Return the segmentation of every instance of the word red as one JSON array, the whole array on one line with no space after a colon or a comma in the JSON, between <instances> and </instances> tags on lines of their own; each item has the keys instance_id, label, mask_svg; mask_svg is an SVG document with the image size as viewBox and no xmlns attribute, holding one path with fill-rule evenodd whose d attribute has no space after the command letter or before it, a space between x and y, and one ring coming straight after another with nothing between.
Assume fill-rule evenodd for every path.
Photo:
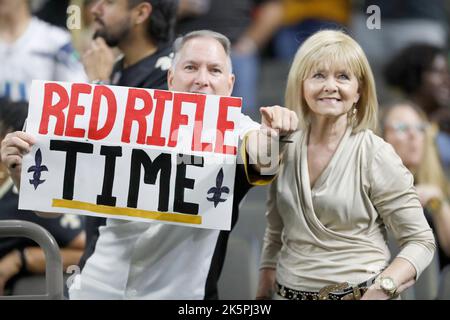
<instances>
[{"instance_id":1,"label":"word red","mask_svg":"<svg viewBox=\"0 0 450 320\"><path fill-rule=\"evenodd\" d=\"M134 143L142 145L163 146L175 148L178 142L178 134L180 127L188 124L188 116L182 113L182 103L193 103L196 107L191 151L201 151L236 155L236 147L224 144L225 131L234 131L234 122L227 120L229 108L236 107L241 108L241 99L233 97L221 97L219 103L219 112L216 125L216 139L214 143L200 142L203 128L203 123L205 108L206 95L155 90L151 92L145 89L128 88L124 119L117 119L118 104L114 91L107 86L101 85L97 86L81 83L71 84L70 95L64 86L55 83L46 83L45 87L41 120L39 127L39 133L45 135L49 134L49 122L51 117L55 118L56 122L51 135L79 138L87 138L91 140L101 140L108 137L116 123L121 121L121 143ZM167 139L161 135L163 116L167 109L166 102L172 102L172 109L169 134ZM107 109L106 120L103 126L99 127L100 106L102 100L106 101ZM75 126L76 117L86 117L89 116L89 128L81 128ZM80 95L92 95L92 105L87 107L79 104ZM131 129L133 124L138 124L138 133L135 141L130 141ZM143 103L143 107L139 109L135 108L139 100ZM154 112L153 123L149 121L149 116ZM85 114L86 109L90 109L90 115ZM149 135L147 134L149 130L153 132Z\"/></svg>"}]
</instances>

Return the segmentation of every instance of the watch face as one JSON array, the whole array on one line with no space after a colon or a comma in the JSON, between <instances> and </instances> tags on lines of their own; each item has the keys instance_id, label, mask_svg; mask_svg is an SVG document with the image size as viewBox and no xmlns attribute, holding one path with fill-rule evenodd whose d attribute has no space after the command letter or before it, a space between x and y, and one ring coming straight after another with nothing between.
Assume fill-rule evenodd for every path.
<instances>
[{"instance_id":1,"label":"watch face","mask_svg":"<svg viewBox=\"0 0 450 320\"><path fill-rule=\"evenodd\" d=\"M388 278L382 278L381 281L380 286L384 289L389 291L395 289L395 285L392 279Z\"/></svg>"}]
</instances>

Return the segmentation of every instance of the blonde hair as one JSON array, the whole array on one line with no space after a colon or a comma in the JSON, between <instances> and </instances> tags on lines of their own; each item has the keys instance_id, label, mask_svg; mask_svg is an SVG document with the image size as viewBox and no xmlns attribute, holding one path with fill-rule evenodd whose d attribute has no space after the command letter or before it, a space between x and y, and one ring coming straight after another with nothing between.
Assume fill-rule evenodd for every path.
<instances>
[{"instance_id":1,"label":"blonde hair","mask_svg":"<svg viewBox=\"0 0 450 320\"><path fill-rule=\"evenodd\" d=\"M380 131L380 134L384 139L385 135L385 128L386 122L390 113L397 108L402 107L406 107L411 109L416 112L421 120L428 125L425 132L424 141L423 155L419 165L415 171L413 172L415 184L428 184L438 186L448 198L450 195L450 186L446 178L439 156L438 149L436 143L436 137L439 130L437 124L430 124L427 116L421 108L413 102L408 100L404 100L396 102L382 108Z\"/></svg>"},{"instance_id":2,"label":"blonde hair","mask_svg":"<svg viewBox=\"0 0 450 320\"><path fill-rule=\"evenodd\" d=\"M314 34L306 40L297 52L289 72L285 94L285 106L296 112L300 120L300 124L303 129L308 129L310 122L310 111L303 95L303 83L312 70L324 64L333 64L346 66L356 77L358 81L358 91L361 97L355 107L357 111L355 117L355 121L352 120L353 132L357 132L365 129L370 129L375 130L377 123L378 102L377 101L374 77L366 56L357 42L343 32L334 30L324 30Z\"/></svg>"}]
</instances>

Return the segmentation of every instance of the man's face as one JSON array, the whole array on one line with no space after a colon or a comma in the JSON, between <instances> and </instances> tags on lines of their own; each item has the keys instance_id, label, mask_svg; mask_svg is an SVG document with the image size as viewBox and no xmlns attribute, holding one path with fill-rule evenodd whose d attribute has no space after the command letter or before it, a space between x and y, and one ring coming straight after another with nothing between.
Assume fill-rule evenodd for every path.
<instances>
[{"instance_id":1,"label":"man's face","mask_svg":"<svg viewBox=\"0 0 450 320\"><path fill-rule=\"evenodd\" d=\"M127 37L131 30L132 26L131 15L127 0L98 0L92 7L91 12L94 17L94 21L95 31L94 38L100 37L104 38L109 47L116 47L123 39Z\"/></svg>"},{"instance_id":2,"label":"man's face","mask_svg":"<svg viewBox=\"0 0 450 320\"><path fill-rule=\"evenodd\" d=\"M188 40L179 52L177 58L176 64L169 70L168 77L168 82L169 90L185 92L230 96L233 89L234 81L234 76L231 72L227 55L222 45L216 39L208 37L199 37Z\"/></svg>"}]
</instances>

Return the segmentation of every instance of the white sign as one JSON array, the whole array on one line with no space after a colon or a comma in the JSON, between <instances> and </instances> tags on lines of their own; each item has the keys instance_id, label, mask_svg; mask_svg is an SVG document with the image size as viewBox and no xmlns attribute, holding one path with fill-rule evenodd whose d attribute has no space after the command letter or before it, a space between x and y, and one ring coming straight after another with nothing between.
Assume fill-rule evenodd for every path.
<instances>
[{"instance_id":1,"label":"white sign","mask_svg":"<svg viewBox=\"0 0 450 320\"><path fill-rule=\"evenodd\" d=\"M143 221L156 220L161 222L203 228L230 230L238 139L238 130L241 107L241 98L122 87L73 83L34 81L32 85L26 132L35 135L37 142L24 158L22 168L19 208L38 211L69 213Z\"/></svg>"}]
</instances>

